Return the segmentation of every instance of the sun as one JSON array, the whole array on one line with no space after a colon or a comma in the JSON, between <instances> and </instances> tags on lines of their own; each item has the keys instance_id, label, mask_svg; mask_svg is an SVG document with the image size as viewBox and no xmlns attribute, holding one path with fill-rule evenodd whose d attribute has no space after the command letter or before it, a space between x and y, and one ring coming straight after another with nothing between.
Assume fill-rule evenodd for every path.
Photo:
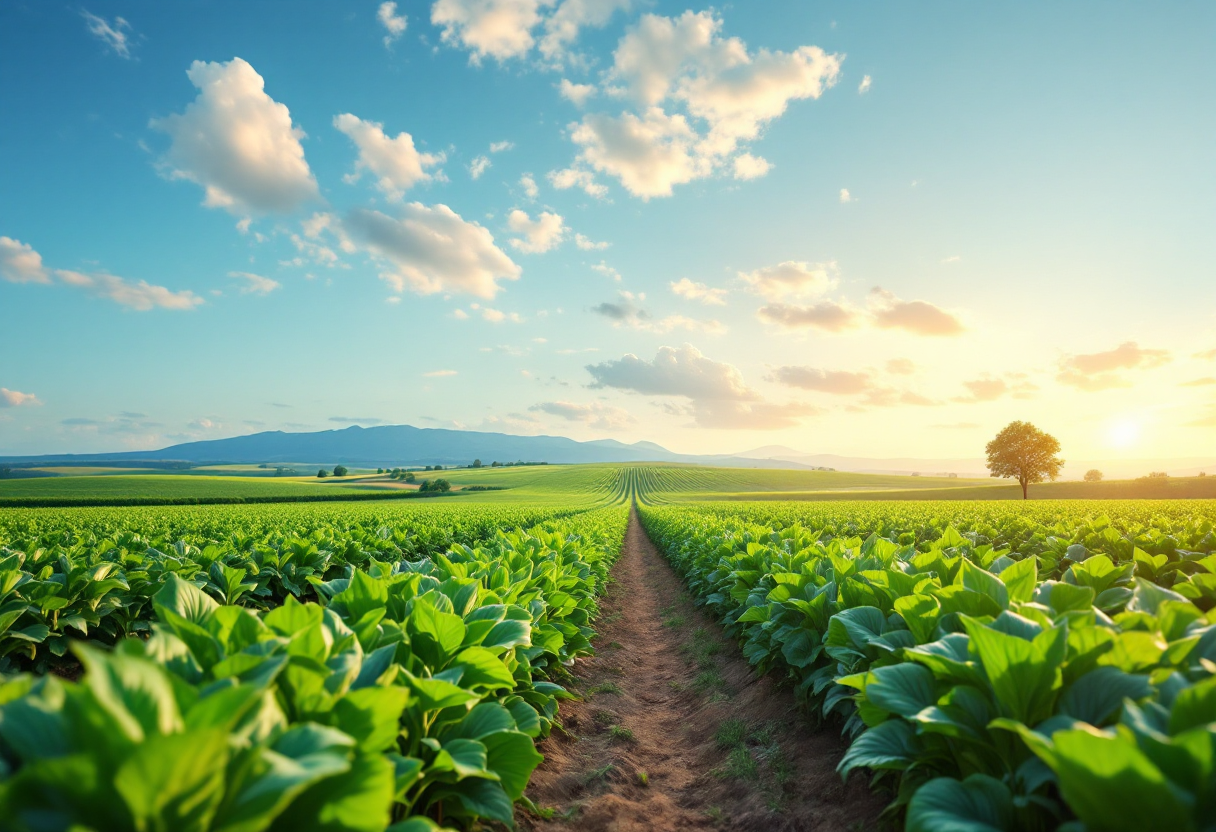
<instances>
[{"instance_id":1,"label":"sun","mask_svg":"<svg viewBox=\"0 0 1216 832\"><path fill-rule=\"evenodd\" d=\"M1109 428L1107 434L1109 442L1115 447L1126 448L1135 444L1139 439L1141 431L1141 426L1138 422L1128 419L1122 419L1112 423Z\"/></svg>"}]
</instances>

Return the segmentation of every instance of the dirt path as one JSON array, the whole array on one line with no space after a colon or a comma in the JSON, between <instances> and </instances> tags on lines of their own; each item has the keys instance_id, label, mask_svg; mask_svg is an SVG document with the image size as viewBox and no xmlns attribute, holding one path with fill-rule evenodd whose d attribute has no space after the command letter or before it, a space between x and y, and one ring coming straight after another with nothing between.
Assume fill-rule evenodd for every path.
<instances>
[{"instance_id":1,"label":"dirt path","mask_svg":"<svg viewBox=\"0 0 1216 832\"><path fill-rule=\"evenodd\" d=\"M596 657L577 662L573 686L585 698L561 704L561 717L567 733L556 732L539 747L546 757L526 793L549 818L542 819L521 810L519 819L522 829L619 832L718 829L829 832L878 828L877 818L886 801L870 792L862 776L854 776L846 787L834 770L845 748L836 725L817 730L806 723L789 690L768 677L759 678L719 627L693 605L677 576L646 536L632 512L623 555L612 572L615 580L602 605Z\"/></svg>"}]
</instances>

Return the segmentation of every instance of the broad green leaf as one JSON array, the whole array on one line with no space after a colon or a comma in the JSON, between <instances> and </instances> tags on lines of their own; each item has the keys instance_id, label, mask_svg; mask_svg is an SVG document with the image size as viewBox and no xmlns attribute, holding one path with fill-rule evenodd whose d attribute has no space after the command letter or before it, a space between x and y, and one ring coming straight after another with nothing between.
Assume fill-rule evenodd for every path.
<instances>
[{"instance_id":1,"label":"broad green leaf","mask_svg":"<svg viewBox=\"0 0 1216 832\"><path fill-rule=\"evenodd\" d=\"M208 830L224 796L225 770L228 760L228 745L226 732L216 729L201 729L182 733L150 737L136 748L114 775L114 787L124 800L139 832L204 832Z\"/></svg>"},{"instance_id":2,"label":"broad green leaf","mask_svg":"<svg viewBox=\"0 0 1216 832\"><path fill-rule=\"evenodd\" d=\"M1053 735L1056 760L1056 771L1061 793L1069 806L1089 828L1119 832L1141 832L1148 829L1185 830L1193 828L1187 807L1157 767L1129 740L1104 736L1084 730L1059 731Z\"/></svg>"},{"instance_id":3,"label":"broad green leaf","mask_svg":"<svg viewBox=\"0 0 1216 832\"><path fill-rule=\"evenodd\" d=\"M916 790L908 806L905 832L1013 832L1015 816L1012 795L1007 786L995 778L981 774L974 774L962 781L944 777L933 779Z\"/></svg>"}]
</instances>

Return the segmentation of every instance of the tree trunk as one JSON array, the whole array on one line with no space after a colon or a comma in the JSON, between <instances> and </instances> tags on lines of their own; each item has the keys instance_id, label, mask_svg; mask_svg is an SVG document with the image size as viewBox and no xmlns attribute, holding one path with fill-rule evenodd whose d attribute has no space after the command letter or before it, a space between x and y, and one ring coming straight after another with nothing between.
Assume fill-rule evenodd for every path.
<instances>
[{"instance_id":1,"label":"tree trunk","mask_svg":"<svg viewBox=\"0 0 1216 832\"><path fill-rule=\"evenodd\" d=\"M1028 487L1028 480L1024 479L1021 479L1020 482L1022 488L1024 500L1028 499L1027 493Z\"/></svg>"}]
</instances>

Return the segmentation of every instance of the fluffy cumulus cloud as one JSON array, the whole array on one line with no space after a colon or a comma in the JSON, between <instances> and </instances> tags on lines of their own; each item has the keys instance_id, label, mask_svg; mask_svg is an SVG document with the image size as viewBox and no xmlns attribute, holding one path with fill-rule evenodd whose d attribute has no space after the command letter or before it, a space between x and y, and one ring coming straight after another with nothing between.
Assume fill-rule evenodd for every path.
<instances>
[{"instance_id":1,"label":"fluffy cumulus cloud","mask_svg":"<svg viewBox=\"0 0 1216 832\"><path fill-rule=\"evenodd\" d=\"M508 216L508 226L512 232L518 235L510 240L510 246L524 253L544 253L558 246L566 236L568 230L561 216L551 212L542 212L534 220L524 211L515 208Z\"/></svg>"},{"instance_id":2,"label":"fluffy cumulus cloud","mask_svg":"<svg viewBox=\"0 0 1216 832\"><path fill-rule=\"evenodd\" d=\"M488 57L503 61L528 55L535 45L547 63L559 64L571 57L569 50L583 28L604 26L616 11L630 7L630 0L499 0L436 0L431 9L431 22L440 29L443 43L469 50L471 62L478 63Z\"/></svg>"},{"instance_id":3,"label":"fluffy cumulus cloud","mask_svg":"<svg viewBox=\"0 0 1216 832\"><path fill-rule=\"evenodd\" d=\"M712 288L703 283L695 282L687 278L683 278L679 281L671 282L670 287L672 292L677 295L692 300L699 301L705 304L724 306L726 302L725 297L727 293L725 289Z\"/></svg>"},{"instance_id":4,"label":"fluffy cumulus cloud","mask_svg":"<svg viewBox=\"0 0 1216 832\"><path fill-rule=\"evenodd\" d=\"M5 236L0 236L0 276L11 282L51 283L50 277L42 262L41 255L29 245Z\"/></svg>"},{"instance_id":5,"label":"fluffy cumulus cloud","mask_svg":"<svg viewBox=\"0 0 1216 832\"><path fill-rule=\"evenodd\" d=\"M565 190L577 187L589 195L598 198L606 196L608 188L596 180L594 174L588 170L572 167L564 169L552 171L547 175L549 181L556 189Z\"/></svg>"},{"instance_id":6,"label":"fluffy cumulus cloud","mask_svg":"<svg viewBox=\"0 0 1216 832\"><path fill-rule=\"evenodd\" d=\"M879 286L870 292L869 299L874 325L881 329L898 329L917 335L935 337L961 335L966 329L959 317L931 303L919 300L904 301Z\"/></svg>"},{"instance_id":7,"label":"fluffy cumulus cloud","mask_svg":"<svg viewBox=\"0 0 1216 832\"><path fill-rule=\"evenodd\" d=\"M1167 350L1141 348L1137 342L1128 341L1108 351L1087 354L1069 355L1061 361L1057 378L1059 382L1087 392L1095 392L1108 389L1131 386L1131 381L1120 371L1153 369L1162 366L1173 359Z\"/></svg>"},{"instance_id":8,"label":"fluffy cumulus cloud","mask_svg":"<svg viewBox=\"0 0 1216 832\"><path fill-rule=\"evenodd\" d=\"M397 15L397 3L387 0L379 5L377 12L377 19L386 31L383 41L386 47L391 47L392 43L403 35L407 27L407 18L403 15Z\"/></svg>"},{"instance_id":9,"label":"fluffy cumulus cloud","mask_svg":"<svg viewBox=\"0 0 1216 832\"><path fill-rule=\"evenodd\" d=\"M558 89L562 97L570 101L580 107L584 106L589 98L593 97L597 93L597 88L591 84L574 83L564 78L559 82Z\"/></svg>"},{"instance_id":10,"label":"fluffy cumulus cloud","mask_svg":"<svg viewBox=\"0 0 1216 832\"><path fill-rule=\"evenodd\" d=\"M613 388L649 395L676 397L707 401L756 401L760 399L759 394L747 386L739 370L731 364L715 361L705 356L694 346L686 344L681 347L661 347L653 360L648 361L630 353L620 359L586 366L594 381L592 388Z\"/></svg>"},{"instance_id":11,"label":"fluffy cumulus cloud","mask_svg":"<svg viewBox=\"0 0 1216 832\"><path fill-rule=\"evenodd\" d=\"M864 314L845 303L825 300L807 305L777 303L765 305L758 310L758 316L762 321L789 330L815 329L830 333L838 333L858 328L865 323Z\"/></svg>"},{"instance_id":12,"label":"fluffy cumulus cloud","mask_svg":"<svg viewBox=\"0 0 1216 832\"><path fill-rule=\"evenodd\" d=\"M535 180L531 174L526 173L521 176L519 181L519 185L527 198L534 199L539 195L539 189Z\"/></svg>"},{"instance_id":13,"label":"fluffy cumulus cloud","mask_svg":"<svg viewBox=\"0 0 1216 832\"><path fill-rule=\"evenodd\" d=\"M275 290L281 288L281 284L277 281L254 273L237 271L228 272L229 277L243 281L244 283L239 290L241 294L251 294L266 295Z\"/></svg>"},{"instance_id":14,"label":"fluffy cumulus cloud","mask_svg":"<svg viewBox=\"0 0 1216 832\"><path fill-rule=\"evenodd\" d=\"M710 166L694 152L695 133L684 116L668 114L654 106L641 115L626 113L616 117L602 114L590 114L572 128L571 139L582 148L579 158L596 170L617 178L629 192L644 199L671 195L673 186L689 182L710 172Z\"/></svg>"},{"instance_id":15,"label":"fluffy cumulus cloud","mask_svg":"<svg viewBox=\"0 0 1216 832\"><path fill-rule=\"evenodd\" d=\"M841 58L809 45L787 52L760 49L752 53L741 39L721 36L722 22L712 11L687 12L676 18L647 13L621 38L602 86L609 99L627 99L631 108L619 113L591 113L570 127L570 138L580 148L574 169L598 171L618 179L628 192L644 199L671 195L674 186L712 175L723 167L741 180L763 176L770 167L767 161L748 153L744 145L757 137L765 125L783 114L791 101L819 97L839 77Z\"/></svg>"},{"instance_id":16,"label":"fluffy cumulus cloud","mask_svg":"<svg viewBox=\"0 0 1216 832\"><path fill-rule=\"evenodd\" d=\"M0 408L8 408L26 406L34 406L42 404L35 394L18 391L0 387Z\"/></svg>"},{"instance_id":17,"label":"fluffy cumulus cloud","mask_svg":"<svg viewBox=\"0 0 1216 832\"><path fill-rule=\"evenodd\" d=\"M308 165L300 140L304 137L303 131L293 125L288 108L265 93L263 79L247 61L237 58L225 63L194 62L186 74L200 95L181 113L150 121L152 127L169 135L172 144L161 162L172 178L190 180L205 188L205 206L225 209L240 217L253 213L289 212L318 197L317 184Z\"/></svg>"},{"instance_id":18,"label":"fluffy cumulus cloud","mask_svg":"<svg viewBox=\"0 0 1216 832\"><path fill-rule=\"evenodd\" d=\"M337 115L333 121L334 127L349 137L359 149L355 172L345 177L348 182L357 181L365 169L377 178L376 187L391 199L400 200L405 191L417 183L431 179L433 175L427 170L445 162L445 155L419 152L411 135L403 131L393 138L385 134L382 124L363 120L350 113Z\"/></svg>"},{"instance_id":19,"label":"fluffy cumulus cloud","mask_svg":"<svg viewBox=\"0 0 1216 832\"><path fill-rule=\"evenodd\" d=\"M478 223L465 220L445 205L426 206L419 203L410 203L402 206L399 217L392 217L375 210L355 209L343 221L343 231L357 243L391 266L380 276L398 292L408 289L424 295L441 292L463 293L491 299L500 288L498 281L518 279L522 270L494 242L492 234Z\"/></svg>"},{"instance_id":20,"label":"fluffy cumulus cloud","mask_svg":"<svg viewBox=\"0 0 1216 832\"><path fill-rule=\"evenodd\" d=\"M81 13L89 33L99 40L109 51L122 58L131 59L130 46L130 39L131 25L123 18L117 15L112 22L83 9Z\"/></svg>"},{"instance_id":21,"label":"fluffy cumulus cloud","mask_svg":"<svg viewBox=\"0 0 1216 832\"><path fill-rule=\"evenodd\" d=\"M858 94L866 94L872 87L872 76L868 75L864 75L858 87Z\"/></svg>"},{"instance_id":22,"label":"fluffy cumulus cloud","mask_svg":"<svg viewBox=\"0 0 1216 832\"><path fill-rule=\"evenodd\" d=\"M836 287L839 281L839 271L836 262L810 263L799 261L786 261L749 272L740 272L738 276L751 290L771 301L780 301L792 297L817 297Z\"/></svg>"},{"instance_id":23,"label":"fluffy cumulus cloud","mask_svg":"<svg viewBox=\"0 0 1216 832\"><path fill-rule=\"evenodd\" d=\"M571 422L579 422L596 429L613 430L624 428L632 424L637 420L625 409L597 402L583 404L565 401L552 401L539 403L530 407L529 411L549 414Z\"/></svg>"}]
</instances>

